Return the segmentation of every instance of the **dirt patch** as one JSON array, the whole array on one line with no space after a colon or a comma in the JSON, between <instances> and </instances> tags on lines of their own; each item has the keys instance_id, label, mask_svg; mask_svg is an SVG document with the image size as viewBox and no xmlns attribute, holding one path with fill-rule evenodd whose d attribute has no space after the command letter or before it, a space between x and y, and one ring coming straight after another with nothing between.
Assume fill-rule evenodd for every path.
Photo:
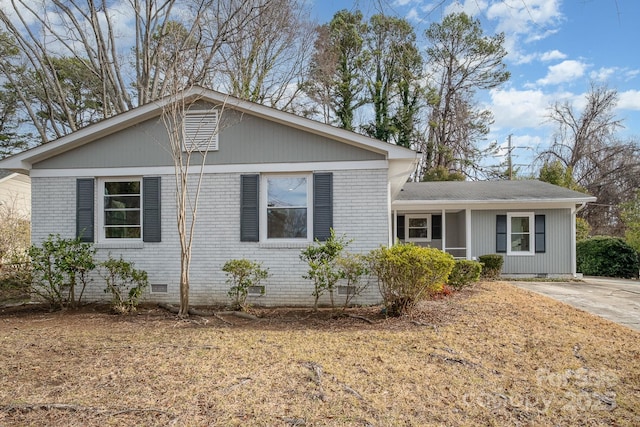
<instances>
[{"instance_id":1,"label":"dirt patch","mask_svg":"<svg viewBox=\"0 0 640 427\"><path fill-rule=\"evenodd\" d=\"M84 306L80 311L48 312L32 306L0 308L0 425L276 425L383 426L390 425L640 425L640 333L504 283L486 283L443 300L427 302L409 317L385 318L378 307L363 307L340 311L293 308L255 308L256 321L229 315L217 317L194 316L184 321L158 307L146 306L133 316L110 315L106 306Z\"/></svg>"}]
</instances>

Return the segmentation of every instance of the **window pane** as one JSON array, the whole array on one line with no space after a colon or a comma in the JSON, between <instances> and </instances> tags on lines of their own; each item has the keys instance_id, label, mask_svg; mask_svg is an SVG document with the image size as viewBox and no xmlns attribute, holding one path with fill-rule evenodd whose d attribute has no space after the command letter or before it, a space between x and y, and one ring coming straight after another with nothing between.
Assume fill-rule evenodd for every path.
<instances>
[{"instance_id":1,"label":"window pane","mask_svg":"<svg viewBox=\"0 0 640 427\"><path fill-rule=\"evenodd\" d=\"M267 211L267 238L307 238L307 208L269 208Z\"/></svg>"},{"instance_id":2,"label":"window pane","mask_svg":"<svg viewBox=\"0 0 640 427\"><path fill-rule=\"evenodd\" d=\"M141 181L136 180L132 181L113 181L104 183L104 213L103 218L104 236L108 239L139 239L141 235Z\"/></svg>"},{"instance_id":3,"label":"window pane","mask_svg":"<svg viewBox=\"0 0 640 427\"><path fill-rule=\"evenodd\" d=\"M141 231L140 227L105 227L105 238L141 238Z\"/></svg>"},{"instance_id":4,"label":"window pane","mask_svg":"<svg viewBox=\"0 0 640 427\"><path fill-rule=\"evenodd\" d=\"M111 195L134 194L140 194L140 181L124 181L122 182L105 182L105 195Z\"/></svg>"},{"instance_id":5,"label":"window pane","mask_svg":"<svg viewBox=\"0 0 640 427\"><path fill-rule=\"evenodd\" d=\"M132 208L140 208L140 195L134 196L105 196L105 208L108 209L113 208L117 209Z\"/></svg>"},{"instance_id":6,"label":"window pane","mask_svg":"<svg viewBox=\"0 0 640 427\"><path fill-rule=\"evenodd\" d=\"M412 228L422 228L426 229L428 224L427 218L410 218L409 221L409 227Z\"/></svg>"},{"instance_id":7,"label":"window pane","mask_svg":"<svg viewBox=\"0 0 640 427\"><path fill-rule=\"evenodd\" d=\"M422 238L426 239L428 237L427 234L427 229L425 228L415 228L411 229L410 227L409 232L409 238Z\"/></svg>"},{"instance_id":8,"label":"window pane","mask_svg":"<svg viewBox=\"0 0 640 427\"><path fill-rule=\"evenodd\" d=\"M269 207L307 207L307 179L303 177L301 178L270 178L267 180L268 194L268 198L267 203Z\"/></svg>"},{"instance_id":9,"label":"window pane","mask_svg":"<svg viewBox=\"0 0 640 427\"><path fill-rule=\"evenodd\" d=\"M529 231L529 217L512 217L511 220L511 232L514 233L528 233Z\"/></svg>"},{"instance_id":10,"label":"window pane","mask_svg":"<svg viewBox=\"0 0 640 427\"><path fill-rule=\"evenodd\" d=\"M530 252L530 238L529 234L511 234L511 251L516 252Z\"/></svg>"},{"instance_id":11,"label":"window pane","mask_svg":"<svg viewBox=\"0 0 640 427\"><path fill-rule=\"evenodd\" d=\"M140 213L139 209L134 211L105 211L105 225L140 225Z\"/></svg>"}]
</instances>

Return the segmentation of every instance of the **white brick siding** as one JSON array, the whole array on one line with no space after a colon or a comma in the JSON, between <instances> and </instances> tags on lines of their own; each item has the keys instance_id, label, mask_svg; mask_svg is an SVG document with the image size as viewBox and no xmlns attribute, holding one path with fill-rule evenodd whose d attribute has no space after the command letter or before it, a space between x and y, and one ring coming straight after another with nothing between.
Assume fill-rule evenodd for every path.
<instances>
[{"instance_id":1,"label":"white brick siding","mask_svg":"<svg viewBox=\"0 0 640 427\"><path fill-rule=\"evenodd\" d=\"M240 173L226 174L211 174L204 177L199 204L190 275L190 301L194 306L228 302L226 276L220 269L226 261L236 258L245 258L260 262L270 271L270 277L265 281L266 295L259 297L249 297L249 302L261 305L312 305L312 281L302 279L308 266L298 258L305 244L286 247L250 242L240 242ZM347 249L352 252L365 253L387 242L389 222L387 182L387 169L370 170L342 170L333 172L334 228L338 234L354 240ZM109 254L135 263L135 268L147 270L150 284L168 284L168 294L145 293L146 301L179 302L180 249L175 216L175 178L171 175L162 176L162 243L146 243L130 248L105 247L98 242L98 259L106 259ZM52 232L68 238L75 237L76 178L35 178L32 182L33 196L33 222L32 239L38 244ZM97 278L85 292L87 300L97 300L107 298L103 292L104 284ZM380 300L376 284L372 282L367 292L354 302L359 303L374 303ZM321 299L321 303L329 303L328 295Z\"/></svg>"}]
</instances>

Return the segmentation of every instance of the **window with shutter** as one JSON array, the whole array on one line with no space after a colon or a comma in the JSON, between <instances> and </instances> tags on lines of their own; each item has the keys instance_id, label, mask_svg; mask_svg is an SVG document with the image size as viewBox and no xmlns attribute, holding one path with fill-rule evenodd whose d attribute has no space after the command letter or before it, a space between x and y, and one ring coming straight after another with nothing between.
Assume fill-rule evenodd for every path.
<instances>
[{"instance_id":1,"label":"window with shutter","mask_svg":"<svg viewBox=\"0 0 640 427\"><path fill-rule=\"evenodd\" d=\"M161 242L161 206L160 177L130 178L77 179L76 235L84 242L93 242L95 230L97 229L98 240L102 242L113 241L130 241ZM98 198L95 202L94 186L97 181ZM94 228L94 217L98 221ZM97 215L93 214L96 210L97 205Z\"/></svg>"},{"instance_id":2,"label":"window with shutter","mask_svg":"<svg viewBox=\"0 0 640 427\"><path fill-rule=\"evenodd\" d=\"M514 213L509 213L505 216L497 216L500 217L506 217L506 239L503 239L503 243L506 243L506 251L507 255L535 255L534 213L516 212ZM504 230L504 226L499 217L498 222L498 236Z\"/></svg>"},{"instance_id":3,"label":"window with shutter","mask_svg":"<svg viewBox=\"0 0 640 427\"><path fill-rule=\"evenodd\" d=\"M311 174L281 174L241 175L240 214L240 241L264 242L309 241L316 239L322 241L327 239L333 226L333 174L329 172Z\"/></svg>"}]
</instances>

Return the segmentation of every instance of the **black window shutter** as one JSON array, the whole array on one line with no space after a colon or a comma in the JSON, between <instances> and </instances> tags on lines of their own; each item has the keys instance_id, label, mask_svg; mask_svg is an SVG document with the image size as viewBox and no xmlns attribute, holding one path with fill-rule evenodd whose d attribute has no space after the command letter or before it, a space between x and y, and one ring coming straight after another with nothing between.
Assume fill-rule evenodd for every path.
<instances>
[{"instance_id":1,"label":"black window shutter","mask_svg":"<svg viewBox=\"0 0 640 427\"><path fill-rule=\"evenodd\" d=\"M546 252L545 224L545 215L535 215L535 253L542 253Z\"/></svg>"},{"instance_id":2,"label":"black window shutter","mask_svg":"<svg viewBox=\"0 0 640 427\"><path fill-rule=\"evenodd\" d=\"M507 215L496 215L496 253L507 253Z\"/></svg>"},{"instance_id":3,"label":"black window shutter","mask_svg":"<svg viewBox=\"0 0 640 427\"><path fill-rule=\"evenodd\" d=\"M94 179L89 178L87 179L77 179L76 206L76 237L78 238L83 242L94 242Z\"/></svg>"},{"instance_id":4,"label":"black window shutter","mask_svg":"<svg viewBox=\"0 0 640 427\"><path fill-rule=\"evenodd\" d=\"M255 242L259 241L259 175L241 175L240 208L240 241Z\"/></svg>"},{"instance_id":5,"label":"black window shutter","mask_svg":"<svg viewBox=\"0 0 640 427\"><path fill-rule=\"evenodd\" d=\"M442 239L442 215L432 215L431 222L432 220L432 239Z\"/></svg>"},{"instance_id":6,"label":"black window shutter","mask_svg":"<svg viewBox=\"0 0 640 427\"><path fill-rule=\"evenodd\" d=\"M330 231L333 226L333 198L332 173L314 173L313 178L313 225L314 239L321 241L326 241L330 236Z\"/></svg>"},{"instance_id":7,"label":"black window shutter","mask_svg":"<svg viewBox=\"0 0 640 427\"><path fill-rule=\"evenodd\" d=\"M143 241L148 242L161 242L161 177L143 177Z\"/></svg>"},{"instance_id":8,"label":"black window shutter","mask_svg":"<svg viewBox=\"0 0 640 427\"><path fill-rule=\"evenodd\" d=\"M403 215L398 215L396 221L397 226L396 229L396 235L397 239L404 241L405 239L405 216Z\"/></svg>"}]
</instances>

